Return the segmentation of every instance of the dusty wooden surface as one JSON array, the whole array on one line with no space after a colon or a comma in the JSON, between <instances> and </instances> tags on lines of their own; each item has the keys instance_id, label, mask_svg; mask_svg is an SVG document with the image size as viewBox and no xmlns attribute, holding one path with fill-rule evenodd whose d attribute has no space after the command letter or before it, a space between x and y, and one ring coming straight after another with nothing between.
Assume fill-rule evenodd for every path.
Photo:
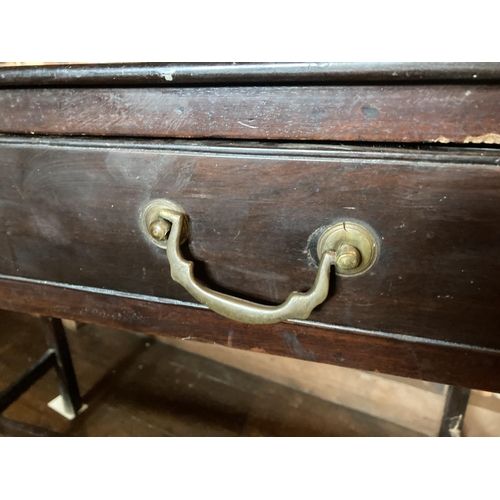
<instances>
[{"instance_id":1,"label":"dusty wooden surface","mask_svg":"<svg viewBox=\"0 0 500 500\"><path fill-rule=\"evenodd\" d=\"M145 88L0 88L0 133L126 136L276 140L374 141L403 143L414 142L500 143L500 87L496 85L396 85L308 86Z\"/></svg>"},{"instance_id":2,"label":"dusty wooden surface","mask_svg":"<svg viewBox=\"0 0 500 500\"><path fill-rule=\"evenodd\" d=\"M0 279L0 307L18 312L57 316L104 326L129 329L150 334L218 344L235 348L354 368L500 392L500 382L498 376L500 368L500 356L497 352L454 347L445 343L417 342L359 332L351 332L332 327L283 323L275 325L245 325L227 320L207 310L186 307L173 304L120 296L115 293L100 293L97 289L91 293L81 290Z\"/></svg>"},{"instance_id":3,"label":"dusty wooden surface","mask_svg":"<svg viewBox=\"0 0 500 500\"><path fill-rule=\"evenodd\" d=\"M132 67L0 68L0 134L109 136L104 140L87 143L69 140L1 138L0 189L4 237L0 238L0 303L5 307L161 334L183 337L191 336L236 347L486 389L498 390L500 280L496 248L500 237L497 225L499 151L490 147L475 150L469 146L500 144L498 65L414 67L372 67L298 66L262 67L177 67L168 74L147 65ZM191 218L191 239L186 254L196 262L196 275L212 288L266 303L280 303L291 291L308 289L316 272L306 243L313 230L340 220L359 219L369 224L380 237L382 252L373 272L359 278L335 280L332 296L312 314L313 324L285 324L251 329L219 318L209 312L171 303L169 299L191 300L183 289L169 281L166 257L142 238L137 223L141 208L149 199L162 197L181 203ZM359 148L353 144L362 141L412 145L413 149ZM298 141L345 141L332 152L315 144L301 149ZM210 145L182 142L169 146L164 138L210 139ZM469 148L421 150L422 143L465 145ZM289 145L279 143L259 152L271 140L297 141ZM138 138L162 138L155 143ZM114 142L111 135L129 138Z\"/></svg>"},{"instance_id":4,"label":"dusty wooden surface","mask_svg":"<svg viewBox=\"0 0 500 500\"><path fill-rule=\"evenodd\" d=\"M5 231L0 243L1 275L147 296L193 302L189 294L170 278L166 253L149 242L141 231L140 214L147 202L162 197L179 204L190 217L190 239L183 252L196 262L195 275L212 288L265 303L281 303L293 290L308 290L318 273L307 242L318 229L346 220L358 220L371 227L379 239L380 253L377 264L364 276L332 279L332 295L312 313L310 320L330 325L423 338L482 348L500 349L498 308L500 304L500 262L497 257L500 229L495 217L500 201L499 151L492 151L485 155L455 152L386 152L382 149L346 154L328 148L307 150L222 148L198 145L198 151L182 150L182 145L144 149L103 142L69 146L55 140L0 143L0 209Z\"/></svg>"},{"instance_id":5,"label":"dusty wooden surface","mask_svg":"<svg viewBox=\"0 0 500 500\"><path fill-rule=\"evenodd\" d=\"M478 388L498 391L498 307L500 299L499 262L496 255L500 232L494 216L499 201L498 151L403 151L337 148L273 149L169 145L74 141L4 139L1 148L0 169L1 211L5 231L0 243L0 271L5 277L26 278L29 282L2 281L2 307L176 336L193 336L239 347ZM364 277L335 279L332 295L312 314L313 326L286 324L251 328L218 318L210 312L168 305L168 299L191 301L190 296L170 279L166 255L142 236L139 221L142 207L153 198L165 197L178 203L188 212L191 222L190 246L184 252L196 261L196 276L213 288L271 304L282 301L292 290L304 290L312 284L317 270L307 252L308 238L317 229L343 219L358 219L373 227L381 241L380 260ZM76 287L72 292L47 285L51 283ZM441 347L457 358L440 356ZM219 329L206 331L206 321ZM118 296L100 294L103 289Z\"/></svg>"}]
</instances>

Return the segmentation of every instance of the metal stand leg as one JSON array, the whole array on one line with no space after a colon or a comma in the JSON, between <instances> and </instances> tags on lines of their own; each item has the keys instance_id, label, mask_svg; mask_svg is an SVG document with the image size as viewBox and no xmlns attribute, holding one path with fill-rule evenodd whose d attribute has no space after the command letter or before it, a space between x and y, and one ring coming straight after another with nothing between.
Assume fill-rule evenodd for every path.
<instances>
[{"instance_id":1,"label":"metal stand leg","mask_svg":"<svg viewBox=\"0 0 500 500\"><path fill-rule=\"evenodd\" d=\"M439 433L439 437L460 437L464 419L470 395L471 390L466 388L455 386L448 386L441 426Z\"/></svg>"},{"instance_id":2,"label":"metal stand leg","mask_svg":"<svg viewBox=\"0 0 500 500\"><path fill-rule=\"evenodd\" d=\"M44 318L47 328L46 338L49 346L55 352L56 358L56 368L59 384L59 389L63 404L64 412L73 419L82 407L82 401L68 345L64 328L61 319L57 318Z\"/></svg>"},{"instance_id":3,"label":"metal stand leg","mask_svg":"<svg viewBox=\"0 0 500 500\"><path fill-rule=\"evenodd\" d=\"M55 353L49 349L46 353L12 384L6 389L0 393L0 414L4 411L35 383L53 367L55 366Z\"/></svg>"},{"instance_id":4,"label":"metal stand leg","mask_svg":"<svg viewBox=\"0 0 500 500\"><path fill-rule=\"evenodd\" d=\"M82 401L71 358L64 328L60 319L54 318L42 318L46 328L46 338L49 348L39 360L35 363L9 387L0 393L0 414L4 411L35 383L48 372L51 368L55 368L57 372L59 383L60 396L51 402L49 406L70 420L85 408Z\"/></svg>"}]
</instances>

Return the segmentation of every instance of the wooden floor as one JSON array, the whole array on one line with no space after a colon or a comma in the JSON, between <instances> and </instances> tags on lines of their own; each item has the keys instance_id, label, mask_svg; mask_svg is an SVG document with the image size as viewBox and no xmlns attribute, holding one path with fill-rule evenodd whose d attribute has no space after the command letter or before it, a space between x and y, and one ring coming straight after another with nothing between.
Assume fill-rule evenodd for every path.
<instances>
[{"instance_id":1,"label":"wooden floor","mask_svg":"<svg viewBox=\"0 0 500 500\"><path fill-rule=\"evenodd\" d=\"M359 411L353 410L226 364L143 335L86 325L75 332L68 332L68 338L80 387L89 408L70 423L46 406L58 393L55 372L50 372L4 412L0 430L3 435L47 434L52 433L75 436L364 436L410 436L418 433ZM0 315L0 390L4 389L45 351L42 327L36 318L2 311ZM45 430L34 431L11 421L16 420Z\"/></svg>"},{"instance_id":2,"label":"wooden floor","mask_svg":"<svg viewBox=\"0 0 500 500\"><path fill-rule=\"evenodd\" d=\"M56 375L52 370L0 416L0 435L139 436L432 436L437 434L443 409L446 386L258 353L239 351L216 345L150 337L131 332L85 325L75 331L68 331L68 339L82 394L89 407L73 421L68 421L46 406L58 393ZM4 389L36 360L46 349L42 326L37 318L0 310L0 391ZM473 391L465 418L463 435L478 436L500 435L500 399L495 395Z\"/></svg>"}]
</instances>

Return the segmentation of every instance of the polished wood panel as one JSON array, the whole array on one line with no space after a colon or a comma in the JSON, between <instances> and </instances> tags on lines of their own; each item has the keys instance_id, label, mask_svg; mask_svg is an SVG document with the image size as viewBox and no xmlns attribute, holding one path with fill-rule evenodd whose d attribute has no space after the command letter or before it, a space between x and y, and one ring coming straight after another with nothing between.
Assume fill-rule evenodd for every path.
<instances>
[{"instance_id":1,"label":"polished wood panel","mask_svg":"<svg viewBox=\"0 0 500 500\"><path fill-rule=\"evenodd\" d=\"M339 63L197 64L184 63L30 68L0 68L0 134L21 134L25 137L0 136L0 307L209 342L240 348L495 391L499 391L500 263L497 256L500 231L496 219L500 198L500 151L491 146L500 143L500 68L499 64ZM245 326L222 318L192 303L189 295L170 279L165 253L148 242L138 226L142 208L152 198L167 198L180 204L190 214L191 237L183 252L194 261L198 280L217 290L269 304L281 302L291 291L308 289L317 272L311 250L317 229L339 221L362 220L378 234L381 252L375 267L362 277L332 280L332 292L326 302L314 311L310 322L288 322L270 326ZM40 136L99 136L103 139L45 138ZM406 146L390 149L382 145Z\"/></svg>"},{"instance_id":2,"label":"polished wood panel","mask_svg":"<svg viewBox=\"0 0 500 500\"><path fill-rule=\"evenodd\" d=\"M500 143L500 87L496 85L358 85L272 86L155 88L5 88L0 90L0 132L5 133L204 138L305 140L425 142L455 142Z\"/></svg>"},{"instance_id":3,"label":"polished wood panel","mask_svg":"<svg viewBox=\"0 0 500 500\"><path fill-rule=\"evenodd\" d=\"M482 349L462 348L441 342L417 341L408 338L397 338L366 332L353 332L335 327L307 325L294 323L281 323L273 325L245 325L225 319L208 310L108 293L30 283L0 278L0 308L39 315L51 315L81 321L91 321L98 325L132 330L148 334L173 337L200 342L214 343L229 347L354 368L486 390L500 393L500 352Z\"/></svg>"},{"instance_id":4,"label":"polished wood panel","mask_svg":"<svg viewBox=\"0 0 500 500\"><path fill-rule=\"evenodd\" d=\"M499 151L464 155L459 164L460 153L429 152L357 152L322 148L300 150L195 146L129 146L113 142L76 143L4 140L0 148L0 208L5 231L0 241L0 273L9 276L193 302L185 290L171 280L165 252L150 243L140 231L140 210L153 198L167 198L183 206L191 220L190 244L184 253L196 261L195 275L212 288L266 303L281 303L291 291L309 289L318 271L308 251L308 240L317 229L342 220L359 220L371 226L380 239L380 257L374 267L362 277L334 279L332 295L310 316L313 321L342 327L424 338L499 350L500 262L497 257L500 229L495 217L500 201Z\"/></svg>"}]
</instances>

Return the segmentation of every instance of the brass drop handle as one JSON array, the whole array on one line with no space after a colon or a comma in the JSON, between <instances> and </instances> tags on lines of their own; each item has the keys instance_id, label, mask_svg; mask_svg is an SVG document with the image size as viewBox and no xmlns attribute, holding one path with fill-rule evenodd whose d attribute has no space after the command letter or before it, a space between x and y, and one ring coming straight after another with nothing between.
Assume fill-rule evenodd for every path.
<instances>
[{"instance_id":1,"label":"brass drop handle","mask_svg":"<svg viewBox=\"0 0 500 500\"><path fill-rule=\"evenodd\" d=\"M171 210L162 210L159 214L161 218L154 221L149 226L150 234L154 237L167 238L166 253L170 264L172 279L183 286L195 299L217 313L230 319L249 324L271 324L290 319L304 319L308 318L312 310L326 299L329 288L330 268L335 262L337 255L332 251L326 251L321 258L316 279L311 289L307 293L292 292L282 304L277 306L269 306L255 303L211 290L197 282L193 274L193 263L184 259L180 251L180 247L184 224L186 223L185 214ZM167 237L168 229L164 222L171 223L170 231Z\"/></svg>"},{"instance_id":2,"label":"brass drop handle","mask_svg":"<svg viewBox=\"0 0 500 500\"><path fill-rule=\"evenodd\" d=\"M307 293L292 292L284 302L277 306L266 306L211 290L197 282L193 274L194 263L183 258L180 248L188 236L188 218L180 206L168 200L153 200L143 210L141 218L142 228L147 238L156 245L166 250L172 279L181 285L197 300L213 311L225 317L248 324L270 324L291 319L307 319L315 307L324 302L327 296L330 282L330 267L335 264L336 273L341 276L358 276L368 270L375 262L377 255L377 241L371 230L355 222L342 222L324 229L317 243L318 271L313 285Z\"/></svg>"}]
</instances>

